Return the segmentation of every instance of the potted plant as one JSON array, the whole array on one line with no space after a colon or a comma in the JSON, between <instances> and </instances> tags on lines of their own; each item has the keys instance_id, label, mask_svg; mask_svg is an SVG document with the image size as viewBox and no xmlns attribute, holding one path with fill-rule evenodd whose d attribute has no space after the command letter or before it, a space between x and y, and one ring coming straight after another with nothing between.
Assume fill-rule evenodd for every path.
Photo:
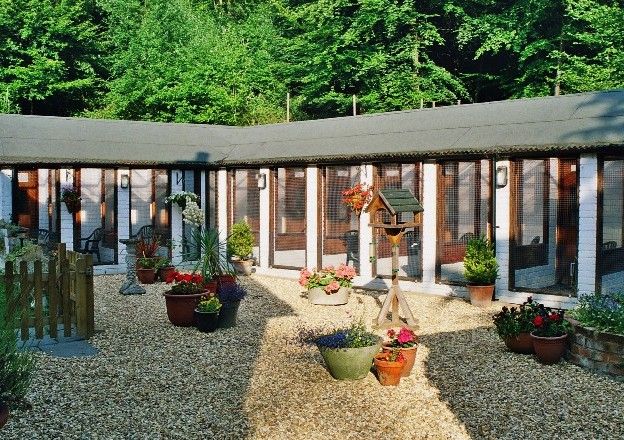
<instances>
[{"instance_id":1,"label":"potted plant","mask_svg":"<svg viewBox=\"0 0 624 440\"><path fill-rule=\"evenodd\" d=\"M331 375L338 380L356 380L364 378L370 371L375 354L379 352L381 345L381 338L374 334L367 331L363 321L353 322L350 326L330 331L318 337L318 331L304 332L300 334L302 342L315 344L318 348Z\"/></svg>"},{"instance_id":2,"label":"potted plant","mask_svg":"<svg viewBox=\"0 0 624 440\"><path fill-rule=\"evenodd\" d=\"M64 185L61 190L61 199L65 204L68 212L73 214L80 210L80 192L75 186L71 185Z\"/></svg>"},{"instance_id":3,"label":"potted plant","mask_svg":"<svg viewBox=\"0 0 624 440\"><path fill-rule=\"evenodd\" d=\"M217 329L219 322L219 312L222 307L222 305L216 296L206 297L205 295L199 302L194 310L196 328L202 332L213 332Z\"/></svg>"},{"instance_id":4,"label":"potted plant","mask_svg":"<svg viewBox=\"0 0 624 440\"><path fill-rule=\"evenodd\" d=\"M240 305L241 300L243 300L247 294L247 290L242 286L238 284L229 284L221 287L217 293L222 305L219 315L219 327L224 328L230 328L235 326L236 324L237 313Z\"/></svg>"},{"instance_id":5,"label":"potted plant","mask_svg":"<svg viewBox=\"0 0 624 440\"><path fill-rule=\"evenodd\" d=\"M182 273L176 271L167 278L166 282L172 285L170 290L164 293L166 304L168 318L173 325L180 326L192 326L194 322L194 310L201 297L206 295L210 291L206 284L202 275L194 273ZM213 285L212 294L216 290Z\"/></svg>"},{"instance_id":6,"label":"potted plant","mask_svg":"<svg viewBox=\"0 0 624 440\"><path fill-rule=\"evenodd\" d=\"M406 377L410 375L415 362L416 355L418 344L418 336L410 329L406 327L402 327L398 332L393 329L388 329L387 334L388 340L383 343L383 352L392 352L398 350L402 355L404 360L403 365L402 376Z\"/></svg>"},{"instance_id":7,"label":"potted plant","mask_svg":"<svg viewBox=\"0 0 624 440\"><path fill-rule=\"evenodd\" d=\"M360 183L359 183L342 191L343 203L350 207L355 214L359 216L362 210L370 201L372 197L373 191L373 187Z\"/></svg>"},{"instance_id":8,"label":"potted plant","mask_svg":"<svg viewBox=\"0 0 624 440\"><path fill-rule=\"evenodd\" d=\"M537 314L533 321L535 329L531 334L536 357L540 362L548 365L558 363L565 351L568 334L572 329L570 323L564 319L564 311L551 309L539 304L537 307Z\"/></svg>"},{"instance_id":9,"label":"potted plant","mask_svg":"<svg viewBox=\"0 0 624 440\"><path fill-rule=\"evenodd\" d=\"M195 268L196 272L199 269L205 280L215 280L217 284L217 289L226 284L234 284L236 280L232 266L227 262L227 245L225 241L220 240L218 231L213 228L207 228L203 231L197 230L193 232L193 239L197 244L201 252L201 256Z\"/></svg>"},{"instance_id":10,"label":"potted plant","mask_svg":"<svg viewBox=\"0 0 624 440\"><path fill-rule=\"evenodd\" d=\"M374 355L374 363L378 379L381 385L388 386L395 386L399 384L401 379L403 370L404 370L405 360L404 354L398 349L394 349Z\"/></svg>"},{"instance_id":11,"label":"potted plant","mask_svg":"<svg viewBox=\"0 0 624 440\"><path fill-rule=\"evenodd\" d=\"M0 326L0 429L6 424L9 418L10 405L24 397L30 385L35 363L30 353L21 351L17 348L16 337L14 330L16 322L15 312L19 309L6 307L8 303L18 300L17 289L10 289L4 283L0 281Z\"/></svg>"},{"instance_id":12,"label":"potted plant","mask_svg":"<svg viewBox=\"0 0 624 440\"><path fill-rule=\"evenodd\" d=\"M251 257L255 241L253 233L248 223L243 221L232 224L232 230L230 236L228 237L227 244L229 254L232 255L232 263L237 273L248 276L251 275L252 271L253 260Z\"/></svg>"},{"instance_id":13,"label":"potted plant","mask_svg":"<svg viewBox=\"0 0 624 440\"><path fill-rule=\"evenodd\" d=\"M463 261L464 265L464 276L467 280L471 304L476 306L485 308L491 305L494 289L494 284L498 274L498 264L495 257L495 252L493 244L483 236L469 240L467 246L465 256Z\"/></svg>"},{"instance_id":14,"label":"potted plant","mask_svg":"<svg viewBox=\"0 0 624 440\"><path fill-rule=\"evenodd\" d=\"M498 334L508 348L513 352L523 354L531 354L534 352L533 345L533 340L530 334L535 328L533 321L537 314L537 306L530 296L525 302L518 307L513 307L509 308L504 306L500 312L492 318Z\"/></svg>"},{"instance_id":15,"label":"potted plant","mask_svg":"<svg viewBox=\"0 0 624 440\"><path fill-rule=\"evenodd\" d=\"M137 261L137 267L136 271L139 281L143 284L153 284L155 280L155 277L158 263L158 259L141 257Z\"/></svg>"},{"instance_id":16,"label":"potted plant","mask_svg":"<svg viewBox=\"0 0 624 440\"><path fill-rule=\"evenodd\" d=\"M311 304L320 305L342 305L347 303L350 295L355 275L355 268L341 263L336 269L332 266L328 266L320 270L314 270L311 272L304 268L300 273L299 284L308 289L308 299Z\"/></svg>"},{"instance_id":17,"label":"potted plant","mask_svg":"<svg viewBox=\"0 0 624 440\"><path fill-rule=\"evenodd\" d=\"M175 266L172 265L170 259L165 257L160 257L157 264L156 269L156 273L159 280L164 282L168 278L175 272Z\"/></svg>"},{"instance_id":18,"label":"potted plant","mask_svg":"<svg viewBox=\"0 0 624 440\"><path fill-rule=\"evenodd\" d=\"M180 191L182 192L177 192L165 198L166 203L171 203L176 205L182 210L184 210L188 201L192 201L193 202L198 203L199 199L198 195L192 192L186 191Z\"/></svg>"}]
</instances>

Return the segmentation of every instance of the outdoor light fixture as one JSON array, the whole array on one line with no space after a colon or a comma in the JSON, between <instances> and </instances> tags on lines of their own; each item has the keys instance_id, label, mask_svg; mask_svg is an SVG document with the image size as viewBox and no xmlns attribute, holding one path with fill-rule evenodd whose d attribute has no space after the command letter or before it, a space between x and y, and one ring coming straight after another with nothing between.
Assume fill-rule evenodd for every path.
<instances>
[{"instance_id":1,"label":"outdoor light fixture","mask_svg":"<svg viewBox=\"0 0 624 440\"><path fill-rule=\"evenodd\" d=\"M508 182L508 167L504 165L502 165L497 167L496 172L496 184L498 188L502 188L506 186Z\"/></svg>"},{"instance_id":2,"label":"outdoor light fixture","mask_svg":"<svg viewBox=\"0 0 624 440\"><path fill-rule=\"evenodd\" d=\"M122 189L127 189L129 186L129 175L127 174L122 174L121 177L120 181L120 185Z\"/></svg>"},{"instance_id":3,"label":"outdoor light fixture","mask_svg":"<svg viewBox=\"0 0 624 440\"><path fill-rule=\"evenodd\" d=\"M267 185L267 177L265 173L261 173L257 174L257 187L260 189L265 189Z\"/></svg>"}]
</instances>

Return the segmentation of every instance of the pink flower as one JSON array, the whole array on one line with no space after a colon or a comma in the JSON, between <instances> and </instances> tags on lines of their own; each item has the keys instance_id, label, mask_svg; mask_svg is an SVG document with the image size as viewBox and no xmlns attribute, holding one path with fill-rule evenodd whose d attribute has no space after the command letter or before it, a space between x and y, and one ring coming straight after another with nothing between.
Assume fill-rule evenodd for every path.
<instances>
[{"instance_id":1,"label":"pink flower","mask_svg":"<svg viewBox=\"0 0 624 440\"><path fill-rule=\"evenodd\" d=\"M404 344L412 342L415 340L415 335L413 331L405 327L402 327L399 332L397 339L400 344Z\"/></svg>"},{"instance_id":2,"label":"pink flower","mask_svg":"<svg viewBox=\"0 0 624 440\"><path fill-rule=\"evenodd\" d=\"M299 283L300 285L305 287L308 282L309 278L311 275L311 273L305 268L301 270L300 275Z\"/></svg>"},{"instance_id":3,"label":"pink flower","mask_svg":"<svg viewBox=\"0 0 624 440\"><path fill-rule=\"evenodd\" d=\"M324 289L326 293L330 294L336 291L340 288L340 284L336 281L334 280L326 286L325 287Z\"/></svg>"}]
</instances>

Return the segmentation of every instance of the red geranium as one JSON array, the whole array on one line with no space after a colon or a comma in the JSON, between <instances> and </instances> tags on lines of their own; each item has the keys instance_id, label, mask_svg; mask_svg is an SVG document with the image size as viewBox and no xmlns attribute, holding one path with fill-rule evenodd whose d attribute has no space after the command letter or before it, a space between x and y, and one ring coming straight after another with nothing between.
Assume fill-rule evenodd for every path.
<instances>
[{"instance_id":1,"label":"red geranium","mask_svg":"<svg viewBox=\"0 0 624 440\"><path fill-rule=\"evenodd\" d=\"M165 281L169 284L175 283L171 289L171 293L178 294L194 294L201 293L206 291L204 278L201 274L189 273L182 273L177 271L167 277Z\"/></svg>"},{"instance_id":2,"label":"red geranium","mask_svg":"<svg viewBox=\"0 0 624 440\"><path fill-rule=\"evenodd\" d=\"M540 327L543 325L544 321L543 317L539 315L534 318L533 323L536 327Z\"/></svg>"}]
</instances>

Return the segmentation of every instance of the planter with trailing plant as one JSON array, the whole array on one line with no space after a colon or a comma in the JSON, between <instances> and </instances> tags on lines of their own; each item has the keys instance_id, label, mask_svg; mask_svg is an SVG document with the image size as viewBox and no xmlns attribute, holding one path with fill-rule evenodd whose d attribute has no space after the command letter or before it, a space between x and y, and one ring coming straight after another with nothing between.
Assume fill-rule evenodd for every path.
<instances>
[{"instance_id":1,"label":"planter with trailing plant","mask_svg":"<svg viewBox=\"0 0 624 440\"><path fill-rule=\"evenodd\" d=\"M373 193L373 187L358 182L357 184L342 191L342 201L347 206L359 217L364 208L371 200Z\"/></svg>"},{"instance_id":2,"label":"planter with trailing plant","mask_svg":"<svg viewBox=\"0 0 624 440\"><path fill-rule=\"evenodd\" d=\"M405 358L400 349L392 349L394 350L385 351L374 356L374 365L377 373L377 377L381 385L388 386L395 386L399 384L403 373L405 362Z\"/></svg>"},{"instance_id":3,"label":"planter with trailing plant","mask_svg":"<svg viewBox=\"0 0 624 440\"><path fill-rule=\"evenodd\" d=\"M348 303L355 275L355 268L341 263L337 268L329 266L319 270L310 271L304 268L300 273L299 284L308 289L307 294L310 303L316 305L343 305Z\"/></svg>"},{"instance_id":4,"label":"planter with trailing plant","mask_svg":"<svg viewBox=\"0 0 624 440\"><path fill-rule=\"evenodd\" d=\"M247 294L247 290L242 286L238 284L229 284L221 287L218 292L218 297L221 302L222 306L219 313L219 328L230 328L235 326L239 307L241 302Z\"/></svg>"},{"instance_id":5,"label":"planter with trailing plant","mask_svg":"<svg viewBox=\"0 0 624 440\"><path fill-rule=\"evenodd\" d=\"M170 321L173 325L180 326L192 326L194 323L194 311L202 296L206 296L210 292L205 283L202 275L175 272L165 281L169 284L172 284L171 289L164 294L166 302L167 314ZM215 293L214 288L212 293Z\"/></svg>"},{"instance_id":6,"label":"planter with trailing plant","mask_svg":"<svg viewBox=\"0 0 624 440\"><path fill-rule=\"evenodd\" d=\"M158 259L154 258L138 258L136 268L137 277L140 283L145 284L152 284L155 282L156 270L158 262Z\"/></svg>"},{"instance_id":7,"label":"planter with trailing plant","mask_svg":"<svg viewBox=\"0 0 624 440\"><path fill-rule=\"evenodd\" d=\"M61 190L61 201L65 203L67 211L72 214L78 212L80 209L80 193L78 189L72 185L64 185Z\"/></svg>"},{"instance_id":8,"label":"planter with trailing plant","mask_svg":"<svg viewBox=\"0 0 624 440\"><path fill-rule=\"evenodd\" d=\"M533 340L530 333L536 329L533 322L538 313L538 305L529 297L526 302L517 307L508 307L504 306L500 312L492 318L498 334L510 351L522 354L530 354L534 353Z\"/></svg>"},{"instance_id":9,"label":"planter with trailing plant","mask_svg":"<svg viewBox=\"0 0 624 440\"><path fill-rule=\"evenodd\" d=\"M177 192L169 196L164 200L168 203L170 203L173 205L177 205L183 211L186 207L188 202L198 203L199 199L198 195L192 192L186 191L180 191L182 192Z\"/></svg>"},{"instance_id":10,"label":"planter with trailing plant","mask_svg":"<svg viewBox=\"0 0 624 440\"><path fill-rule=\"evenodd\" d=\"M535 329L531 334L536 358L542 363L548 365L558 363L565 353L568 336L572 329L570 323L564 319L564 311L548 308L541 304L537 305L537 313L533 321Z\"/></svg>"},{"instance_id":11,"label":"planter with trailing plant","mask_svg":"<svg viewBox=\"0 0 624 440\"><path fill-rule=\"evenodd\" d=\"M361 322L354 322L348 327L338 329L319 335L319 331L305 332L300 333L300 338L302 342L316 345L331 376L338 380L357 380L366 377L370 371L374 357L379 351L381 347L381 338L366 330L365 324Z\"/></svg>"},{"instance_id":12,"label":"planter with trailing plant","mask_svg":"<svg viewBox=\"0 0 624 440\"><path fill-rule=\"evenodd\" d=\"M19 299L19 288L9 289L4 283L0 282L0 330L0 429L9 421L10 406L23 399L30 385L35 364L31 353L18 350L14 329L17 324L17 317L16 312L20 308L14 308L10 313L5 305Z\"/></svg>"},{"instance_id":13,"label":"planter with trailing plant","mask_svg":"<svg viewBox=\"0 0 624 440\"><path fill-rule=\"evenodd\" d=\"M624 379L624 292L614 293L585 295L580 298L577 306L566 313L566 319L570 322L573 331L569 335L570 341L566 355L566 359L572 363L595 373L604 374L620 379Z\"/></svg>"},{"instance_id":14,"label":"planter with trailing plant","mask_svg":"<svg viewBox=\"0 0 624 440\"><path fill-rule=\"evenodd\" d=\"M498 264L495 257L495 252L493 244L486 237L482 236L477 238L469 240L466 249L464 260L464 276L468 282L468 289L470 297L470 303L478 307L486 308L491 305L494 289L494 284L498 274Z\"/></svg>"},{"instance_id":15,"label":"planter with trailing plant","mask_svg":"<svg viewBox=\"0 0 624 440\"><path fill-rule=\"evenodd\" d=\"M216 296L212 296L208 297L204 296L198 303L196 308L194 309L195 325L198 330L202 332L213 332L219 327L219 316L222 305Z\"/></svg>"},{"instance_id":16,"label":"planter with trailing plant","mask_svg":"<svg viewBox=\"0 0 624 440\"><path fill-rule=\"evenodd\" d=\"M248 223L243 220L232 225L231 233L227 241L228 252L232 257L232 263L237 273L239 274L248 276L252 274L253 259L251 258L255 241L253 233Z\"/></svg>"},{"instance_id":17,"label":"planter with trailing plant","mask_svg":"<svg viewBox=\"0 0 624 440\"><path fill-rule=\"evenodd\" d=\"M388 352L399 351L402 355L404 361L401 374L404 378L410 375L415 362L418 344L418 336L410 329L406 327L402 327L398 332L393 329L387 329L387 335L388 339L383 344L383 351Z\"/></svg>"}]
</instances>

